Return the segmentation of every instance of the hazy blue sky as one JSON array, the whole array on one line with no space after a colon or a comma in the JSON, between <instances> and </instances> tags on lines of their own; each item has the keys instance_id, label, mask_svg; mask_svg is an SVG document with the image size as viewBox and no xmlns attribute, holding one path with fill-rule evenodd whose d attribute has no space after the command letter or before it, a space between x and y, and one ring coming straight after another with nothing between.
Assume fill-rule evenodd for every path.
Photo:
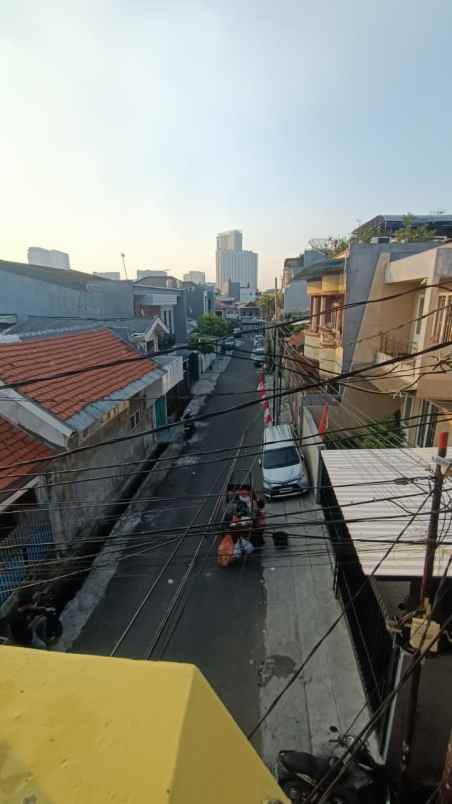
<instances>
[{"instance_id":1,"label":"hazy blue sky","mask_svg":"<svg viewBox=\"0 0 452 804\"><path fill-rule=\"evenodd\" d=\"M242 228L246 247L260 252L260 287L268 287L281 272L283 257L298 254L309 238L349 232L357 222L380 212L427 212L440 207L451 211L452 138L450 93L452 4L449 0L315 0L229 0L183 1L123 0L51 3L14 0L0 10L0 147L2 171L0 258L25 260L29 244L69 250L73 267L85 270L118 270L120 250L126 252L131 275L137 268L202 269L214 278L215 233L227 228Z\"/></svg>"}]
</instances>

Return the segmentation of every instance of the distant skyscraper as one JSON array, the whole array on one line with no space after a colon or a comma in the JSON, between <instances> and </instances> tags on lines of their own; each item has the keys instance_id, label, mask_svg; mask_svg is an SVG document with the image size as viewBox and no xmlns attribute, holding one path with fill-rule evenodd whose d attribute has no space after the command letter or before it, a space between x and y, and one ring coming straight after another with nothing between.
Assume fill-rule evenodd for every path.
<instances>
[{"instance_id":1,"label":"distant skyscraper","mask_svg":"<svg viewBox=\"0 0 452 804\"><path fill-rule=\"evenodd\" d=\"M187 282L192 282L196 284L205 284L206 276L204 272L195 270L191 270L183 275L183 280Z\"/></svg>"},{"instance_id":2,"label":"distant skyscraper","mask_svg":"<svg viewBox=\"0 0 452 804\"><path fill-rule=\"evenodd\" d=\"M69 256L67 253L55 250L49 250L39 247L29 247L27 253L29 264L66 270L70 270L70 263Z\"/></svg>"},{"instance_id":3,"label":"distant skyscraper","mask_svg":"<svg viewBox=\"0 0 452 804\"><path fill-rule=\"evenodd\" d=\"M248 287L256 292L257 288L258 255L255 252L242 250L242 234L238 229L223 233L217 234L216 269L216 281L217 287L221 290L227 281L239 282L241 287Z\"/></svg>"},{"instance_id":4,"label":"distant skyscraper","mask_svg":"<svg viewBox=\"0 0 452 804\"><path fill-rule=\"evenodd\" d=\"M217 236L217 251L223 250L236 251L242 251L242 232L239 230L231 230L226 232L220 233Z\"/></svg>"}]
</instances>

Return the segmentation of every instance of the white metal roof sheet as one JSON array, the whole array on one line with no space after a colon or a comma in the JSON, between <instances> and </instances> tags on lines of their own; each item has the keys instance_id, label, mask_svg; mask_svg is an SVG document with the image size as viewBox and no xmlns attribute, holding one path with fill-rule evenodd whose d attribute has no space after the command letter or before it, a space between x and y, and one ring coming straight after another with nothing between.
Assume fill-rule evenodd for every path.
<instances>
[{"instance_id":1,"label":"white metal roof sheet","mask_svg":"<svg viewBox=\"0 0 452 804\"><path fill-rule=\"evenodd\" d=\"M427 499L420 512L416 514L432 485L433 457L438 453L436 448L322 450L321 455L333 489L364 572L367 576L373 572L378 577L422 577L425 549L425 544L420 543L426 539L431 508L431 496ZM443 574L452 552L452 546L440 544L435 555L434 575L439 577ZM439 540L452 542L452 512L440 513ZM442 508L449 506L452 483L450 479L445 479ZM379 568L375 568L390 546L387 540L396 541L400 535L400 542L391 549ZM419 545L405 543L419 540ZM447 454L452 460L452 448ZM416 518L410 523L410 518L414 513ZM450 566L447 574L452 576L452 570Z\"/></svg>"}]
</instances>

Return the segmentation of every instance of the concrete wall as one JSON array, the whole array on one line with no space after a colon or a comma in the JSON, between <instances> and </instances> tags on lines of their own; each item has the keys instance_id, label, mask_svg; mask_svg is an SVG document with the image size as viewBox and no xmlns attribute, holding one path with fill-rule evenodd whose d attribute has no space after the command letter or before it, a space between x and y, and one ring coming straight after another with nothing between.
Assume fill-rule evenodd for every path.
<instances>
[{"instance_id":1,"label":"concrete wall","mask_svg":"<svg viewBox=\"0 0 452 804\"><path fill-rule=\"evenodd\" d=\"M413 254L432 249L432 242L420 243L363 244L357 243L352 244L350 256L346 260L345 272L346 276L346 289L345 304L368 300L374 274L378 259L383 252L391 253L391 259L395 260ZM343 371L349 371L352 361L355 342L357 338L366 306L360 305L345 311L343 336L344 352Z\"/></svg>"},{"instance_id":2,"label":"concrete wall","mask_svg":"<svg viewBox=\"0 0 452 804\"><path fill-rule=\"evenodd\" d=\"M208 313L212 313L214 308L214 295L211 289L200 285L195 288L184 288L187 302L187 309L188 317L198 321L200 317L204 312Z\"/></svg>"},{"instance_id":3,"label":"concrete wall","mask_svg":"<svg viewBox=\"0 0 452 804\"><path fill-rule=\"evenodd\" d=\"M361 313L361 323L354 342L350 343L344 338L344 349L349 355L352 348L350 368L354 368L367 364L376 362L377 355L380 350L381 333L406 321L411 321L415 316L417 297L414 293L384 302L363 306ZM404 282L403 286L386 283L386 276L390 260L390 256L388 252L379 254L371 282L369 293L369 299L384 298L394 295L400 291L413 290L419 286L417 282ZM402 342L409 340L412 324L407 325L390 333L396 340ZM346 311L346 319L348 319L352 311Z\"/></svg>"},{"instance_id":4,"label":"concrete wall","mask_svg":"<svg viewBox=\"0 0 452 804\"><path fill-rule=\"evenodd\" d=\"M343 390L342 399L343 408L350 411L351 421L356 413L356 421L352 422L354 426L366 425L375 420L380 420L393 415L398 411L400 412L403 400L398 396L393 396L389 394L383 394L367 393L345 385Z\"/></svg>"},{"instance_id":5,"label":"concrete wall","mask_svg":"<svg viewBox=\"0 0 452 804\"><path fill-rule=\"evenodd\" d=\"M108 281L90 282L85 289L44 282L29 276L23 276L0 270L1 299L0 304L2 314L15 314L19 323L26 320L30 314L46 316L70 316L108 318L119 316L133 317L132 283Z\"/></svg>"},{"instance_id":6,"label":"concrete wall","mask_svg":"<svg viewBox=\"0 0 452 804\"><path fill-rule=\"evenodd\" d=\"M131 400L128 409L107 423L82 444L94 447L85 452L70 454L58 459L47 474L45 494L50 511L51 520L55 541L59 547L65 548L78 539L95 535L97 525L102 525L111 514L122 492L137 473L143 469L143 464L133 464L132 461L142 461L146 459L155 441L154 435L142 436L101 447L95 447L100 442L154 427L154 405L159 393L159 383L154 383L145 394L139 394ZM140 406L144 415L135 431L130 428L130 417ZM116 468L99 468L119 464ZM64 470L74 470L67 474Z\"/></svg>"},{"instance_id":7,"label":"concrete wall","mask_svg":"<svg viewBox=\"0 0 452 804\"><path fill-rule=\"evenodd\" d=\"M314 436L307 441L302 441L302 448L309 471L311 483L314 487L315 500L318 501L319 495L319 487L321 475L321 458L320 451L324 449L324 445L319 443L320 437L317 425L308 407L304 404L303 409L303 415L302 438L305 439L311 436Z\"/></svg>"},{"instance_id":8,"label":"concrete wall","mask_svg":"<svg viewBox=\"0 0 452 804\"><path fill-rule=\"evenodd\" d=\"M326 258L324 253L320 251L313 249L305 250L303 257L304 257L304 267L308 268L316 264L325 260Z\"/></svg>"},{"instance_id":9,"label":"concrete wall","mask_svg":"<svg viewBox=\"0 0 452 804\"><path fill-rule=\"evenodd\" d=\"M307 281L303 280L294 280L284 291L284 314L297 313L306 313L309 309L309 301L307 293Z\"/></svg>"}]
</instances>

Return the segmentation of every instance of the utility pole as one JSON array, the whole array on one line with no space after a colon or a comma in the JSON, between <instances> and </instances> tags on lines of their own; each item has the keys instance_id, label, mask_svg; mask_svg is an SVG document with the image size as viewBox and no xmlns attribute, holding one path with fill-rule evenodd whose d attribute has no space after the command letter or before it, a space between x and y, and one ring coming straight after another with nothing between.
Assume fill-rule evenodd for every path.
<instances>
[{"instance_id":1,"label":"utility pole","mask_svg":"<svg viewBox=\"0 0 452 804\"><path fill-rule=\"evenodd\" d=\"M128 279L126 265L125 258L126 254L121 252L121 255L120 255L122 259L123 267L126 280Z\"/></svg>"},{"instance_id":2,"label":"utility pole","mask_svg":"<svg viewBox=\"0 0 452 804\"><path fill-rule=\"evenodd\" d=\"M430 601L435 555L437 544L438 526L442 495L443 481L444 477L441 462L447 456L448 432L441 432L439 436L438 456L435 469L431 512L428 531L419 603L420 610L424 615L432 610ZM411 675L408 708L404 738L402 746L402 755L401 766L403 787L407 784L416 726L418 697L423 663L418 661ZM424 630L420 646L413 655L412 662L414 663L419 657L426 634Z\"/></svg>"},{"instance_id":3,"label":"utility pole","mask_svg":"<svg viewBox=\"0 0 452 804\"><path fill-rule=\"evenodd\" d=\"M273 332L273 423L277 425L277 400L276 396L277 392L277 381L278 377L277 366L277 350L278 336L276 324L277 318L277 306L278 284L278 280L275 276L275 286L274 309L274 315L273 319L275 324Z\"/></svg>"}]
</instances>

